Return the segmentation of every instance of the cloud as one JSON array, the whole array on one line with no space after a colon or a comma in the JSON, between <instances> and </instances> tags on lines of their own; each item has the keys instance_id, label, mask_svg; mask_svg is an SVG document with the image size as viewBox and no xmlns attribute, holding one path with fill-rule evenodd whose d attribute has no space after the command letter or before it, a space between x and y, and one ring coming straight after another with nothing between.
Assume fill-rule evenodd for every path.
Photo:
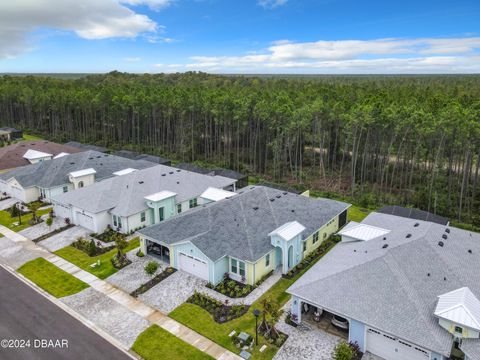
<instances>
[{"instance_id":1,"label":"cloud","mask_svg":"<svg viewBox=\"0 0 480 360\"><path fill-rule=\"evenodd\" d=\"M137 13L125 5L167 6L171 1L161 0L66 0L16 0L14 1L0 1L0 59L12 57L31 48L28 40L29 34L38 29L54 29L72 31L78 36L85 39L128 38L133 38L143 33L155 33L159 30L159 26L147 16Z\"/></svg>"},{"instance_id":2,"label":"cloud","mask_svg":"<svg viewBox=\"0 0 480 360\"><path fill-rule=\"evenodd\" d=\"M186 65L187 69L217 72L245 72L250 73L273 72L354 73L409 73L480 72L480 37L466 37L464 38L448 38L388 39L324 41L297 43L284 40L274 42L269 48L239 56L195 56L191 57L192 62Z\"/></svg>"},{"instance_id":3,"label":"cloud","mask_svg":"<svg viewBox=\"0 0 480 360\"><path fill-rule=\"evenodd\" d=\"M259 5L267 9L273 9L282 6L286 4L288 0L258 0L257 3Z\"/></svg>"},{"instance_id":4,"label":"cloud","mask_svg":"<svg viewBox=\"0 0 480 360\"><path fill-rule=\"evenodd\" d=\"M152 9L157 11L163 8L167 7L172 4L174 0L121 0L121 3L133 6L136 6L145 5Z\"/></svg>"}]
</instances>

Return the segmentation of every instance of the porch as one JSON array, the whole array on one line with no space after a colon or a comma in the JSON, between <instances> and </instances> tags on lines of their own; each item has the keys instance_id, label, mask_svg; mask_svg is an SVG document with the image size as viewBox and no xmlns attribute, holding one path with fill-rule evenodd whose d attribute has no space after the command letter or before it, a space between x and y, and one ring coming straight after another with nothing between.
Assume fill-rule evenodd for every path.
<instances>
[{"instance_id":1,"label":"porch","mask_svg":"<svg viewBox=\"0 0 480 360\"><path fill-rule=\"evenodd\" d=\"M316 307L307 305L309 310L305 311L305 306L302 306L302 322L306 324L311 328L323 331L341 338L348 341L349 336L348 323L347 321L346 328L344 328L337 325L346 326L344 322L335 321L334 318L335 315L327 311L323 310L317 310ZM333 324L335 323L338 325Z\"/></svg>"},{"instance_id":2,"label":"porch","mask_svg":"<svg viewBox=\"0 0 480 360\"><path fill-rule=\"evenodd\" d=\"M170 250L167 246L153 242L147 239L145 240L146 250L146 255L152 256L152 257L157 259L164 263L169 264L170 264Z\"/></svg>"}]
</instances>

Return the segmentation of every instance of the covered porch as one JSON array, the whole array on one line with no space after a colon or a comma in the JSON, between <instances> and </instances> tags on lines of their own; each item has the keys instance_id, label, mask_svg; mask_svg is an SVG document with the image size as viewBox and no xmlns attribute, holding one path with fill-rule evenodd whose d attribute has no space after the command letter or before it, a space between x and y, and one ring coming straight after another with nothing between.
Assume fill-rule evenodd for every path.
<instances>
[{"instance_id":1,"label":"covered porch","mask_svg":"<svg viewBox=\"0 0 480 360\"><path fill-rule=\"evenodd\" d=\"M145 254L153 257L167 264L170 264L170 251L169 247L165 244L158 243L147 239L144 239L145 244L144 246L145 250Z\"/></svg>"}]
</instances>

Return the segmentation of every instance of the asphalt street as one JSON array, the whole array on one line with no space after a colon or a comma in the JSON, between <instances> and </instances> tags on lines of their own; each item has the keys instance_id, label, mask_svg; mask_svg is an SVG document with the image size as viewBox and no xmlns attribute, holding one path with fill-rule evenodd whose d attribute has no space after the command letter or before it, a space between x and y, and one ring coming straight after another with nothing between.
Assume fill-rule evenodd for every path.
<instances>
[{"instance_id":1,"label":"asphalt street","mask_svg":"<svg viewBox=\"0 0 480 360\"><path fill-rule=\"evenodd\" d=\"M130 358L120 350L57 306L4 269L0 266L0 360L43 360L70 359L74 360L81 359L112 359L125 360Z\"/></svg>"}]
</instances>

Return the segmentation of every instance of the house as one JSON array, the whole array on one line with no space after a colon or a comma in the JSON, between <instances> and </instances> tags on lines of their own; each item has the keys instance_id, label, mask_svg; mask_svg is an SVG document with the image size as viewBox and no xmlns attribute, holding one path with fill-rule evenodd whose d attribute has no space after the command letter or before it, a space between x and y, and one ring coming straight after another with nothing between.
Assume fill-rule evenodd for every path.
<instances>
[{"instance_id":1,"label":"house","mask_svg":"<svg viewBox=\"0 0 480 360\"><path fill-rule=\"evenodd\" d=\"M67 146L77 148L81 150L82 151L94 150L94 151L106 153L107 152L107 148L95 145L87 144L80 143L75 141L71 141L64 144Z\"/></svg>"},{"instance_id":2,"label":"house","mask_svg":"<svg viewBox=\"0 0 480 360\"><path fill-rule=\"evenodd\" d=\"M176 165L175 166L175 167L180 169L189 171L197 173L206 175L210 174L211 175L215 175L215 171L201 167L191 163L180 163Z\"/></svg>"},{"instance_id":3,"label":"house","mask_svg":"<svg viewBox=\"0 0 480 360\"><path fill-rule=\"evenodd\" d=\"M315 199L261 186L252 186L238 191L236 195L228 196L215 202L211 202L159 224L139 230L142 252L149 253L151 248L173 267L193 274L213 284L218 284L226 274L238 281L244 281L249 284L255 284L263 277L278 268L282 273L286 273L301 261L303 257L315 249L329 236L337 231L346 221L348 204L326 199Z\"/></svg>"},{"instance_id":4,"label":"house","mask_svg":"<svg viewBox=\"0 0 480 360\"><path fill-rule=\"evenodd\" d=\"M55 213L59 216L71 219L74 224L78 224L94 232L102 232L108 225L124 233L129 233L142 227L162 222L176 214L182 213L197 206L214 200L211 189L204 199L200 195L210 188L216 188L216 193L231 194L225 190L235 190L235 180L218 176L207 176L186 171L163 165L157 165L143 170L127 169L115 173L115 177L97 183L86 188L56 196L52 201Z\"/></svg>"},{"instance_id":5,"label":"house","mask_svg":"<svg viewBox=\"0 0 480 360\"><path fill-rule=\"evenodd\" d=\"M115 176L114 173L127 168L141 169L156 165L142 160L136 161L110 155L94 151L86 151L59 157L46 161L40 161L33 164L20 167L0 174L0 192L5 192L11 196L23 202L27 203L36 200L40 197L50 201L53 196L86 186L110 177Z\"/></svg>"},{"instance_id":6,"label":"house","mask_svg":"<svg viewBox=\"0 0 480 360\"><path fill-rule=\"evenodd\" d=\"M376 212L387 214L405 217L407 218L428 221L437 223L443 225L448 225L449 223L448 218L444 217L425 211L418 209L412 208L408 208L395 205L387 205L378 210Z\"/></svg>"},{"instance_id":7,"label":"house","mask_svg":"<svg viewBox=\"0 0 480 360\"><path fill-rule=\"evenodd\" d=\"M237 188L242 188L248 186L248 176L246 175L233 170L221 168L218 168L213 170L215 175L223 176L228 178L235 179L237 182Z\"/></svg>"},{"instance_id":8,"label":"house","mask_svg":"<svg viewBox=\"0 0 480 360\"><path fill-rule=\"evenodd\" d=\"M113 153L114 155L123 157L135 160L144 160L159 164L170 166L171 165L171 161L162 157L148 154L140 154L136 152L128 150L118 150Z\"/></svg>"},{"instance_id":9,"label":"house","mask_svg":"<svg viewBox=\"0 0 480 360\"><path fill-rule=\"evenodd\" d=\"M48 141L41 140L39 141L22 141L0 148L0 171L19 167L43 160L49 160L62 153L71 154L80 152L80 149Z\"/></svg>"},{"instance_id":10,"label":"house","mask_svg":"<svg viewBox=\"0 0 480 360\"><path fill-rule=\"evenodd\" d=\"M367 351L382 358L394 360L444 360L450 358L480 359L480 234L436 223L380 213L371 213L360 223L351 222L338 233L343 240L338 244L286 291L292 295L291 313L295 315L297 322L310 322L312 311L323 312L322 316L334 315L343 318L348 331L348 341L357 342L363 352Z\"/></svg>"},{"instance_id":11,"label":"house","mask_svg":"<svg viewBox=\"0 0 480 360\"><path fill-rule=\"evenodd\" d=\"M5 141L12 141L16 140L24 138L23 137L23 132L14 128L8 127L1 127L0 130L0 137Z\"/></svg>"}]
</instances>

